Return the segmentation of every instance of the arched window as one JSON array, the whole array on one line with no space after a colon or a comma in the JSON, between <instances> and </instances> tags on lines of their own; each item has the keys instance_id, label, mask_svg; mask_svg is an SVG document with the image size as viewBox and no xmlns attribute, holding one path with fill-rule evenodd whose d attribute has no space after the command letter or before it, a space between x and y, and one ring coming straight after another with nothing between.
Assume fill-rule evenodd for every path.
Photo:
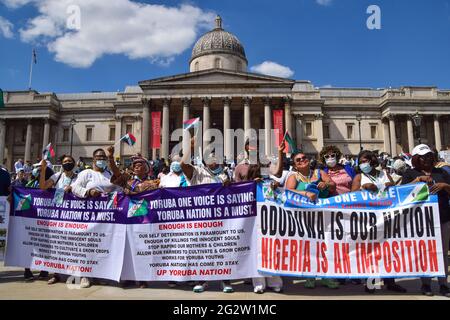
<instances>
[{"instance_id":1,"label":"arched window","mask_svg":"<svg viewBox=\"0 0 450 320\"><path fill-rule=\"evenodd\" d=\"M215 58L214 65L215 68L221 68L221 62L220 58Z\"/></svg>"},{"instance_id":2,"label":"arched window","mask_svg":"<svg viewBox=\"0 0 450 320\"><path fill-rule=\"evenodd\" d=\"M199 61L195 62L194 69L194 71L199 71L199 62L197 62Z\"/></svg>"}]
</instances>

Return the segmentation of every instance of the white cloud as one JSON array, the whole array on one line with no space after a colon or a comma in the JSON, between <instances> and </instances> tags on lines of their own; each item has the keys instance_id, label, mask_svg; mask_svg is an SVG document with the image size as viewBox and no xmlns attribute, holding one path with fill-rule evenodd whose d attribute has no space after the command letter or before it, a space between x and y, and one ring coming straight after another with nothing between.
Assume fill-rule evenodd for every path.
<instances>
[{"instance_id":1,"label":"white cloud","mask_svg":"<svg viewBox=\"0 0 450 320\"><path fill-rule=\"evenodd\" d=\"M316 3L322 6L327 6L331 5L332 1L333 0L316 0Z\"/></svg>"},{"instance_id":2,"label":"white cloud","mask_svg":"<svg viewBox=\"0 0 450 320\"><path fill-rule=\"evenodd\" d=\"M254 72L273 76L285 78L289 78L293 76L294 75L294 71L292 71L289 67L281 65L275 62L269 61L264 61L263 63L251 67L251 71Z\"/></svg>"},{"instance_id":3,"label":"white cloud","mask_svg":"<svg viewBox=\"0 0 450 320\"><path fill-rule=\"evenodd\" d=\"M0 35L1 35L6 38L13 38L13 34L12 29L13 29L13 25L11 22L4 18L0 16Z\"/></svg>"},{"instance_id":4,"label":"white cloud","mask_svg":"<svg viewBox=\"0 0 450 320\"><path fill-rule=\"evenodd\" d=\"M1 0L0 2L4 3L7 7L12 8L17 8L26 4L30 3L33 0Z\"/></svg>"},{"instance_id":5,"label":"white cloud","mask_svg":"<svg viewBox=\"0 0 450 320\"><path fill-rule=\"evenodd\" d=\"M47 46L48 50L54 54L56 60L74 67L86 68L91 66L97 59L107 54L123 54L131 59L146 58L151 62L166 65L173 61L174 57L191 48L200 31L213 25L215 15L192 5L182 5L178 7L171 7L163 5L155 5L123 0L32 0L40 13L28 21L26 26L19 31L23 42L37 42ZM67 21L71 18L71 12L67 13L67 9L74 5L80 8L80 30L69 30L66 26ZM22 2L19 0L7 1L12 2Z\"/></svg>"}]
</instances>

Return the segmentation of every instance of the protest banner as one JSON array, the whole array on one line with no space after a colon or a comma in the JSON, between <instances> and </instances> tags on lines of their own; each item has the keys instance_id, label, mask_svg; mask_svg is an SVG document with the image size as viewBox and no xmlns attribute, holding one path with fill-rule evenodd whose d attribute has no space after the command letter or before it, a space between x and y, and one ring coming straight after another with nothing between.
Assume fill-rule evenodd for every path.
<instances>
[{"instance_id":1,"label":"protest banner","mask_svg":"<svg viewBox=\"0 0 450 320\"><path fill-rule=\"evenodd\" d=\"M55 203L55 190L43 191L38 189L22 188L14 188L12 192L13 196L8 235L8 243L5 261L5 266L16 266L76 276L105 278L118 281L120 276L125 242L126 222L120 206L124 199L123 195L116 194L111 198L104 196L93 199L80 199L66 193L61 203Z\"/></svg>"},{"instance_id":2,"label":"protest banner","mask_svg":"<svg viewBox=\"0 0 450 320\"><path fill-rule=\"evenodd\" d=\"M185 188L174 188L160 189L130 198L128 214L127 239L122 280L161 280L171 281L236 279L257 276L256 265L256 218L255 183L247 182L224 187L219 184L202 185Z\"/></svg>"},{"instance_id":3,"label":"protest banner","mask_svg":"<svg viewBox=\"0 0 450 320\"><path fill-rule=\"evenodd\" d=\"M9 214L10 212L9 203L6 196L2 196L1 198L0 196L0 261L4 260L5 251L6 247L6 237L8 228Z\"/></svg>"},{"instance_id":4,"label":"protest banner","mask_svg":"<svg viewBox=\"0 0 450 320\"><path fill-rule=\"evenodd\" d=\"M444 276L438 204L436 195L429 195L427 186L423 183L389 188L383 193L378 195L363 191L345 194L313 203L300 194L289 191L274 193L268 186L258 185L257 195L258 209L258 270L264 274L288 276L344 278L387 278Z\"/></svg>"}]
</instances>

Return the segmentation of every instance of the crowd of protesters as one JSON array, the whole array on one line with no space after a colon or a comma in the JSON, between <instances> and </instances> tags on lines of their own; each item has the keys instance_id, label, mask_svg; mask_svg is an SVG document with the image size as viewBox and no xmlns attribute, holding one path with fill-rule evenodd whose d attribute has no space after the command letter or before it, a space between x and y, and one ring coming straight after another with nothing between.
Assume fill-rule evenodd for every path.
<instances>
[{"instance_id":1,"label":"crowd of protesters","mask_svg":"<svg viewBox=\"0 0 450 320\"><path fill-rule=\"evenodd\" d=\"M450 165L444 161L438 152L423 144L418 145L408 154L404 153L393 156L364 149L356 156L344 155L338 147L330 145L324 147L317 158L299 151L292 152L289 159L284 155L285 141L278 147L278 156L273 163L260 161L257 150L251 149L248 141L238 163L230 162L224 164L212 154L200 161L187 154L172 155L170 159L157 159L150 161L137 154L131 158L131 164L126 168L114 159L114 147L109 147L105 150L100 148L94 151L92 165L88 165L82 157L77 161L70 155L60 156L61 171L53 172L53 165L47 160L42 160L33 165L30 161L24 162L20 158L14 165L14 171L11 175L3 168L0 172L0 195L8 195L11 191L11 186L47 189L56 188L83 198L94 198L106 193L120 191L130 195L159 188L185 187L204 184L219 183L226 185L234 182L271 180L272 188L282 187L307 197L312 201L352 192L363 190L374 193L381 193L393 186L421 182L428 183L430 192L438 196L443 252L446 272L448 269L448 254L450 235L450 209L449 205L450 185ZM251 279L255 293L263 293L268 289L279 293L283 288L283 279L277 275ZM346 280L322 278L320 284L331 289L337 289L341 286L347 284ZM384 279L385 289L403 294L407 290L396 283L394 279ZM438 278L440 294L450 298L450 292L447 283L447 277ZM428 296L434 295L431 288L431 278L422 278L421 292ZM49 285L61 281L61 275L55 274L49 278L48 272L40 272L39 279L47 279ZM208 287L208 281L189 282L195 292L204 292ZM363 285L365 291L372 294L375 290L368 287L362 279L352 279L349 285ZM87 288L95 283L94 279L80 278L81 288ZM222 284L223 292L230 293L234 291L231 282L224 280ZM316 279L310 278L305 281L305 288L314 289L316 285ZM30 270L26 269L24 275L26 281L34 281L34 276ZM181 284L169 281L170 288ZM146 287L146 282L139 282L140 287ZM252 152L256 154L256 160L252 161Z\"/></svg>"}]
</instances>

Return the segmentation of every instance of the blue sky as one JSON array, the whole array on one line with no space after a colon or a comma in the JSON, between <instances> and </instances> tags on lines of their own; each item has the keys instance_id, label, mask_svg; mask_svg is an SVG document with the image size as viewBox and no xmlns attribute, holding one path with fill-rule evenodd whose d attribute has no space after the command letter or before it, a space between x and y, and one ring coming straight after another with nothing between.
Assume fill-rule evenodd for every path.
<instances>
[{"instance_id":1,"label":"blue sky","mask_svg":"<svg viewBox=\"0 0 450 320\"><path fill-rule=\"evenodd\" d=\"M417 1L397 0L277 0L244 0L146 1L117 0L118 8L111 8L111 1L93 0L73 0L92 4L81 8L81 41L69 41L76 31L65 30L60 21L67 14L61 4L73 1L39 0L0 0L0 87L4 90L27 90L32 46L37 48L38 62L33 71L33 89L43 92L78 92L123 90L126 85L136 85L138 81L187 72L192 46L200 35L209 30L216 13L222 15L225 29L235 34L244 45L250 68L269 61L288 68L294 73L291 78L299 80L309 80L316 86L384 88L406 86L435 86L450 90L450 0ZM366 27L367 7L374 4L381 8L381 30L370 30ZM137 5L146 12L143 16L136 11Z\"/></svg>"}]
</instances>

